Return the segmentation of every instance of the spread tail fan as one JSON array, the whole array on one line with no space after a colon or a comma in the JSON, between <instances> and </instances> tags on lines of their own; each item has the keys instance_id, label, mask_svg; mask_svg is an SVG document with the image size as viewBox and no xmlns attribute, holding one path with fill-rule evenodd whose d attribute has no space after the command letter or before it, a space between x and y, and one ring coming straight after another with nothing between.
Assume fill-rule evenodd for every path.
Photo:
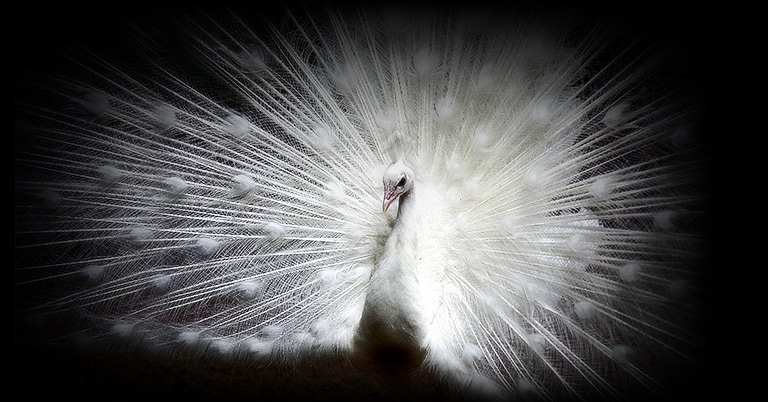
<instances>
[{"instance_id":1,"label":"spread tail fan","mask_svg":"<svg viewBox=\"0 0 768 402\"><path fill-rule=\"evenodd\" d=\"M34 80L43 99L18 103L15 191L15 284L18 345L91 357L103 364L108 355L139 362L113 376L122 377L153 365L168 383L205 374L216 381L152 388L182 395L219 397L239 391L274 399L306 389L304 396L384 396L415 394L445 398L528 398L550 400L672 395L699 370L706 340L700 331L706 312L706 150L692 78L662 75L677 58L665 46L667 37L609 29L597 19L492 16L471 12L396 12L361 8L348 12L297 12L267 23L244 14L169 16L164 27L133 29L131 57L114 57L85 48L59 53L69 67Z\"/></svg>"}]
</instances>

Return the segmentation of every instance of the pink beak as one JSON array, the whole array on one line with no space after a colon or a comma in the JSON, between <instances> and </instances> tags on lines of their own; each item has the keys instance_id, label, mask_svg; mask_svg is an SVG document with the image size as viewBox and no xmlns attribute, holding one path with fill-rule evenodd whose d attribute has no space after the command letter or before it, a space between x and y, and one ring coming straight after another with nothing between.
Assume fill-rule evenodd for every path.
<instances>
[{"instance_id":1,"label":"pink beak","mask_svg":"<svg viewBox=\"0 0 768 402\"><path fill-rule=\"evenodd\" d=\"M386 188L385 188L382 207L383 212L387 213L386 212L391 204L398 198L394 191L394 190Z\"/></svg>"}]
</instances>

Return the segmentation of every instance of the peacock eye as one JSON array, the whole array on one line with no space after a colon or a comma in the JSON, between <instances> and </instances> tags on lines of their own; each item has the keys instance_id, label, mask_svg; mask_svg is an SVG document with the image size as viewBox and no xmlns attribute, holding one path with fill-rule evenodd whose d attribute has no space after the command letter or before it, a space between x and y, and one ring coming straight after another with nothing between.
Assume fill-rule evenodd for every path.
<instances>
[{"instance_id":1,"label":"peacock eye","mask_svg":"<svg viewBox=\"0 0 768 402\"><path fill-rule=\"evenodd\" d=\"M406 178L404 175L398 182L396 186L397 187L404 187L406 183Z\"/></svg>"}]
</instances>

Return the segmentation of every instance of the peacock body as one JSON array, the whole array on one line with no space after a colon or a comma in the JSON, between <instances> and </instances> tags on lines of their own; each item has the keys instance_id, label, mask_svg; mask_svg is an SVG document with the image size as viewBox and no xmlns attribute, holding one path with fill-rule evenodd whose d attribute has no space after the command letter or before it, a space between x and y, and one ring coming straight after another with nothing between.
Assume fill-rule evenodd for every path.
<instances>
[{"instance_id":1,"label":"peacock body","mask_svg":"<svg viewBox=\"0 0 768 402\"><path fill-rule=\"evenodd\" d=\"M705 287L706 148L698 124L698 104L687 89L657 85L653 67L668 61L635 42L568 18L555 25L523 18L504 24L459 13L379 13L359 9L354 12L298 13L281 23L257 25L232 15L222 20L179 17L170 22L182 35L186 60L177 64L149 31L136 30L143 57L130 60L129 69L85 50L72 60L75 72L44 77L45 101L16 105L26 114L25 125L17 124L15 284L18 326L54 349L78 346L77 353L149 355L154 363L195 365L200 371L224 362L247 362L248 367L282 367L299 383L306 367L321 377L328 357L388 390L392 381L423 392L428 377L440 397L538 398L667 396L685 370L699 369L698 355L706 343L701 328ZM400 185L406 171L408 189L381 210L385 187Z\"/></svg>"}]
</instances>

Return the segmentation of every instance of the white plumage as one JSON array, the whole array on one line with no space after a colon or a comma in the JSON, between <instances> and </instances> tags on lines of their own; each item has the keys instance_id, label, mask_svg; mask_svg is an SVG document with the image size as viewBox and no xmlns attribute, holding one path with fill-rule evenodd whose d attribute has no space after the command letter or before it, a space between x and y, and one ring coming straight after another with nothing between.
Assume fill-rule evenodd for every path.
<instances>
[{"instance_id":1,"label":"white plumage","mask_svg":"<svg viewBox=\"0 0 768 402\"><path fill-rule=\"evenodd\" d=\"M349 13L299 13L278 24L253 24L232 14L222 19L176 17L168 23L181 34L186 60L176 64L150 31L136 30L143 58L130 60L127 68L87 51L72 59L76 69L40 79L46 100L16 105L27 117L16 143L16 300L19 332L34 335L33 345L81 345L75 356L92 351L201 372L228 366L232 372L216 374L214 384L230 384L245 371L257 378L225 389L275 399L306 385L308 395L402 396L414 391L420 398L537 398L671 396L698 372L705 339L697 332L705 316L706 273L706 148L700 132L696 100L678 80L655 79L654 65L674 59L578 19L549 24L523 18L499 21L475 14L424 12L380 13L361 8ZM344 383L329 391L325 383Z\"/></svg>"}]
</instances>

